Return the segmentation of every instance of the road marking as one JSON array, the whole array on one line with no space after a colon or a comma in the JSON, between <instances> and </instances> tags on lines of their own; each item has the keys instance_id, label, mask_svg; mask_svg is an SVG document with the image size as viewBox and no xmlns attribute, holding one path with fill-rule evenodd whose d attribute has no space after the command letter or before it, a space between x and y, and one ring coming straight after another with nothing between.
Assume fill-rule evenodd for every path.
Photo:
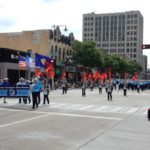
<instances>
[{"instance_id":1,"label":"road marking","mask_svg":"<svg viewBox=\"0 0 150 150\"><path fill-rule=\"evenodd\" d=\"M14 122L1 125L0 124L0 128L1 128L13 125L18 124L25 122L26 122L38 119L49 116L52 114L50 113L43 115L35 117L34 117L27 119L22 120Z\"/></svg>"},{"instance_id":2,"label":"road marking","mask_svg":"<svg viewBox=\"0 0 150 150\"><path fill-rule=\"evenodd\" d=\"M89 105L84 107L83 107L78 110L83 110L93 107L95 105Z\"/></svg>"},{"instance_id":3,"label":"road marking","mask_svg":"<svg viewBox=\"0 0 150 150\"><path fill-rule=\"evenodd\" d=\"M111 117L99 116L85 115L72 114L64 113L51 113L54 115L67 116L77 117L86 118L100 119L114 120L118 120L119 121L124 119L122 118Z\"/></svg>"},{"instance_id":4,"label":"road marking","mask_svg":"<svg viewBox=\"0 0 150 150\"><path fill-rule=\"evenodd\" d=\"M55 102L51 102L50 105L45 105L48 106L47 108L53 108L74 110L81 111L95 112L104 113L102 112L107 113L114 113L127 114L142 115L146 115L147 113L147 109L149 108L143 107L129 107L119 106L115 106L103 105L101 106L97 104L92 105L84 104L75 104ZM30 106L28 103L27 105L23 104L19 104L14 101L13 103L9 104L5 104L3 108L7 108L12 106L16 106L21 108L25 108L30 107L31 103ZM39 108L46 108L45 106L41 104L40 103ZM14 111L18 111L17 108L13 107L14 109ZM12 110L11 107L10 109ZM1 107L0 109L2 109Z\"/></svg>"}]
</instances>

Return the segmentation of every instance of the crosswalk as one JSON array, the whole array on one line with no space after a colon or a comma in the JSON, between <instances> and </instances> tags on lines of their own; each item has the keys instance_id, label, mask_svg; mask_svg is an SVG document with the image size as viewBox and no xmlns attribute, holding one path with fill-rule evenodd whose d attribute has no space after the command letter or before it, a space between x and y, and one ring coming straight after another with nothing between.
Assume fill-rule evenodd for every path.
<instances>
[{"instance_id":1,"label":"crosswalk","mask_svg":"<svg viewBox=\"0 0 150 150\"><path fill-rule=\"evenodd\" d=\"M149 108L145 107L134 107L118 106L106 105L92 104L94 105L90 104L81 104L71 103L55 102L51 102L50 105L46 105L45 109L46 108L51 109L61 109L66 110L83 111L99 113L112 113L127 114L142 115L146 115L147 113L147 109ZM18 104L18 102L16 101L10 101L6 104L0 104L3 106L7 106L5 107L11 106L15 106L17 105L21 107L27 106L26 107L33 105L31 104L26 104L28 105L22 104ZM42 104L40 104L39 107L44 108L44 105Z\"/></svg>"},{"instance_id":2,"label":"crosswalk","mask_svg":"<svg viewBox=\"0 0 150 150\"><path fill-rule=\"evenodd\" d=\"M142 115L146 115L147 113L147 108L145 107L129 107L119 106L115 106L99 105L90 105L80 104L60 103L62 104L58 103L54 103L54 102L49 105L49 108L66 109L70 110L85 111L91 112L108 113L112 113L129 114Z\"/></svg>"}]
</instances>

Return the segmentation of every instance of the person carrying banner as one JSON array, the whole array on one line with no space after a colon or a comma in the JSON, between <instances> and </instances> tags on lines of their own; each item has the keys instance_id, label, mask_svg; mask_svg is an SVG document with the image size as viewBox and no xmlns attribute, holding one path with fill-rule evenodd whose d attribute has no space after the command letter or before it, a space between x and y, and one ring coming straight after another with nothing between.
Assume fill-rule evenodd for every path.
<instances>
[{"instance_id":1,"label":"person carrying banner","mask_svg":"<svg viewBox=\"0 0 150 150\"><path fill-rule=\"evenodd\" d=\"M4 78L3 81L2 85L1 86L5 87L5 88L9 86L9 79L8 78ZM6 98L5 96L4 99L3 103L7 103Z\"/></svg>"},{"instance_id":2,"label":"person carrying banner","mask_svg":"<svg viewBox=\"0 0 150 150\"><path fill-rule=\"evenodd\" d=\"M25 85L25 82L24 78L21 77L19 80L20 81L16 83L16 86L23 87L21 86ZM19 97L19 102L17 103L21 103L21 101L22 97ZM23 97L23 103L26 103L26 101Z\"/></svg>"}]
</instances>

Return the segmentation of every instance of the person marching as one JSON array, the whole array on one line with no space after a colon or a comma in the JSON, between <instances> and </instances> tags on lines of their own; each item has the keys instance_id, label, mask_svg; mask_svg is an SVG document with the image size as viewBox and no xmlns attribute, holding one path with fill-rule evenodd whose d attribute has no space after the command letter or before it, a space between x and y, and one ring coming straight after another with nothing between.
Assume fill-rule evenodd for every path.
<instances>
[{"instance_id":1,"label":"person marching","mask_svg":"<svg viewBox=\"0 0 150 150\"><path fill-rule=\"evenodd\" d=\"M138 81L137 88L137 93L141 92L140 91L140 83Z\"/></svg>"},{"instance_id":2,"label":"person marching","mask_svg":"<svg viewBox=\"0 0 150 150\"><path fill-rule=\"evenodd\" d=\"M41 93L40 95L42 89L41 88L38 92L38 101L39 105L41 101L41 95L40 97ZM40 76L37 76L39 86L42 88L42 80Z\"/></svg>"},{"instance_id":3,"label":"person marching","mask_svg":"<svg viewBox=\"0 0 150 150\"><path fill-rule=\"evenodd\" d=\"M81 86L82 90L82 96L85 96L86 95L86 91L87 81L87 75L84 67L83 69L81 82L82 88ZM91 81L92 81L92 80L91 79Z\"/></svg>"},{"instance_id":4,"label":"person marching","mask_svg":"<svg viewBox=\"0 0 150 150\"><path fill-rule=\"evenodd\" d=\"M127 86L128 86L126 81L125 81L123 86L123 90L124 96L127 96Z\"/></svg>"},{"instance_id":5,"label":"person marching","mask_svg":"<svg viewBox=\"0 0 150 150\"><path fill-rule=\"evenodd\" d=\"M38 96L40 89L41 91L41 83L40 85L37 78L34 78L33 82L31 86L32 96L32 102L33 106L32 104L32 109L35 109L35 105L37 109L38 107L38 103L39 105L37 98L38 100Z\"/></svg>"},{"instance_id":6,"label":"person marching","mask_svg":"<svg viewBox=\"0 0 150 150\"><path fill-rule=\"evenodd\" d=\"M2 85L0 86L8 87L9 85L9 79L8 78L4 78L3 81ZM6 98L5 96L4 99L3 103L7 103Z\"/></svg>"},{"instance_id":7,"label":"person marching","mask_svg":"<svg viewBox=\"0 0 150 150\"><path fill-rule=\"evenodd\" d=\"M82 78L81 84L82 82L82 96L86 96L86 91L87 81L83 79Z\"/></svg>"},{"instance_id":8,"label":"person marching","mask_svg":"<svg viewBox=\"0 0 150 150\"><path fill-rule=\"evenodd\" d=\"M99 80L99 84L98 82L99 86L98 84L99 88L99 94L102 94L102 82L100 78Z\"/></svg>"},{"instance_id":9,"label":"person marching","mask_svg":"<svg viewBox=\"0 0 150 150\"><path fill-rule=\"evenodd\" d=\"M49 94L49 87L47 83L47 79L45 79L44 82L43 87L43 91L44 99L43 104L45 104L46 100L49 105L49 96L48 98Z\"/></svg>"},{"instance_id":10,"label":"person marching","mask_svg":"<svg viewBox=\"0 0 150 150\"><path fill-rule=\"evenodd\" d=\"M66 94L67 92L67 80L65 76L62 80L62 94Z\"/></svg>"},{"instance_id":11,"label":"person marching","mask_svg":"<svg viewBox=\"0 0 150 150\"><path fill-rule=\"evenodd\" d=\"M108 101L111 100L112 102L112 96L113 86L111 82L110 80L107 86L107 97Z\"/></svg>"},{"instance_id":12,"label":"person marching","mask_svg":"<svg viewBox=\"0 0 150 150\"><path fill-rule=\"evenodd\" d=\"M90 82L90 90L93 91L94 87L94 81L92 79Z\"/></svg>"},{"instance_id":13,"label":"person marching","mask_svg":"<svg viewBox=\"0 0 150 150\"><path fill-rule=\"evenodd\" d=\"M16 83L16 86L23 87L21 86L25 85L25 81L23 77L22 77L18 80L20 81ZM23 97L19 97L19 102L17 103L21 103L21 99L23 98L23 103L26 103L26 101Z\"/></svg>"}]
</instances>

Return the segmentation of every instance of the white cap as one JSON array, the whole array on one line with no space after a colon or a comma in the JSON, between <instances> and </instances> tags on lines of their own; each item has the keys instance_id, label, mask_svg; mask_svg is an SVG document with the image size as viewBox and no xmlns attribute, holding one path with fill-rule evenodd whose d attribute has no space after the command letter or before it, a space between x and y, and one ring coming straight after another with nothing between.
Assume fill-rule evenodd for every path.
<instances>
[{"instance_id":1,"label":"white cap","mask_svg":"<svg viewBox=\"0 0 150 150\"><path fill-rule=\"evenodd\" d=\"M4 80L8 80L8 78L4 78Z\"/></svg>"}]
</instances>

